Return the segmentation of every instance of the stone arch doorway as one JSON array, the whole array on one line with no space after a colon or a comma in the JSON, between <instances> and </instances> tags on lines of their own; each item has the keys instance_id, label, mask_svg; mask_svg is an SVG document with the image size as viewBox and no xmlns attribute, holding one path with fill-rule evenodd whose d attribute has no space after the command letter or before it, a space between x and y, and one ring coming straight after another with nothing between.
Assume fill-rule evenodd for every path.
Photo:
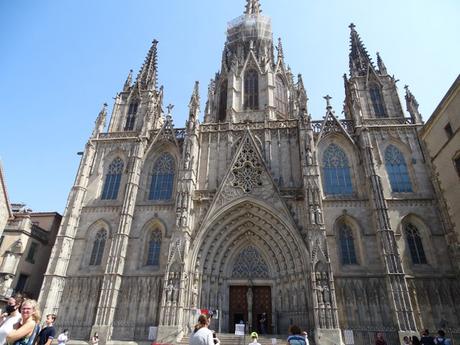
<instances>
[{"instance_id":1,"label":"stone arch doorway","mask_svg":"<svg viewBox=\"0 0 460 345\"><path fill-rule=\"evenodd\" d=\"M224 332L232 331L237 318L243 314L243 319L251 328L261 330L260 318L265 311L266 317L266 332L285 333L289 324L294 322L303 325L312 324L310 317L312 308L309 278L309 254L307 248L298 231L285 215L256 200L245 199L234 203L211 216L209 221L192 241L190 249L194 259L190 261L200 276L198 303L201 308L218 309L220 313L219 324L214 326ZM248 303L247 293L252 290L252 303ZM240 303L240 311L236 310L236 303Z\"/></svg>"}]
</instances>

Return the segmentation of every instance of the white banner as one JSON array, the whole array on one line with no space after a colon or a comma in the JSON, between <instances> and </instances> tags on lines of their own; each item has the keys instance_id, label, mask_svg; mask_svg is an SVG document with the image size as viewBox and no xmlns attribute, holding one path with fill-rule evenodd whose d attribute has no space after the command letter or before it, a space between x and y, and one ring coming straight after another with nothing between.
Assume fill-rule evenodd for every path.
<instances>
[{"instance_id":1,"label":"white banner","mask_svg":"<svg viewBox=\"0 0 460 345\"><path fill-rule=\"evenodd\" d=\"M244 336L245 334L245 325L243 324L235 324L235 335L240 335Z\"/></svg>"},{"instance_id":2,"label":"white banner","mask_svg":"<svg viewBox=\"0 0 460 345\"><path fill-rule=\"evenodd\" d=\"M151 326L149 328L148 340L156 340L158 328L159 327Z\"/></svg>"},{"instance_id":3,"label":"white banner","mask_svg":"<svg viewBox=\"0 0 460 345\"><path fill-rule=\"evenodd\" d=\"M354 338L353 331L351 330L344 330L343 333L344 333L345 343L347 345L354 345Z\"/></svg>"}]
</instances>

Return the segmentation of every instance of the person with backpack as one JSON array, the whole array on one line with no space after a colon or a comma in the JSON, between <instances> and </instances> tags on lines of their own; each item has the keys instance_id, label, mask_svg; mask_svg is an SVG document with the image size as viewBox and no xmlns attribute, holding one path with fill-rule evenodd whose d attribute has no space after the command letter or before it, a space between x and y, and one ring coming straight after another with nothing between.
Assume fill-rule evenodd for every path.
<instances>
[{"instance_id":1,"label":"person with backpack","mask_svg":"<svg viewBox=\"0 0 460 345\"><path fill-rule=\"evenodd\" d=\"M302 331L301 330L298 326L294 325L291 325L289 329L289 333L291 334L287 339L287 345L306 345L306 341L304 336L301 335Z\"/></svg>"},{"instance_id":2,"label":"person with backpack","mask_svg":"<svg viewBox=\"0 0 460 345\"><path fill-rule=\"evenodd\" d=\"M434 343L437 345L452 345L451 339L445 337L445 332L442 330L438 330L438 336L434 338Z\"/></svg>"},{"instance_id":3,"label":"person with backpack","mask_svg":"<svg viewBox=\"0 0 460 345\"><path fill-rule=\"evenodd\" d=\"M422 332L420 341L422 345L435 345L433 336L430 335L428 329L426 329Z\"/></svg>"}]
</instances>

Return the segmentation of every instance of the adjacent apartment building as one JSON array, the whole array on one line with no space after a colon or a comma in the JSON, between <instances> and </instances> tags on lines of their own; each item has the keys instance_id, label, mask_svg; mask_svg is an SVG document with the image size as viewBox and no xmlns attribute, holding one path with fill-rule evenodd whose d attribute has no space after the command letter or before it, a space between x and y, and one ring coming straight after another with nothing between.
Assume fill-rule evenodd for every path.
<instances>
[{"instance_id":1,"label":"adjacent apartment building","mask_svg":"<svg viewBox=\"0 0 460 345\"><path fill-rule=\"evenodd\" d=\"M43 278L62 217L58 212L33 212L22 204L11 204L13 218L8 221L0 239L0 300L5 300L15 292L20 292L32 298L38 298Z\"/></svg>"},{"instance_id":2,"label":"adjacent apartment building","mask_svg":"<svg viewBox=\"0 0 460 345\"><path fill-rule=\"evenodd\" d=\"M459 256L460 248L458 240L460 236L460 75L459 75L439 104L430 118L422 130L421 135L428 151L438 184L439 190L444 207L440 208L449 216L443 218L448 220L447 229L450 243L453 251Z\"/></svg>"}]
</instances>

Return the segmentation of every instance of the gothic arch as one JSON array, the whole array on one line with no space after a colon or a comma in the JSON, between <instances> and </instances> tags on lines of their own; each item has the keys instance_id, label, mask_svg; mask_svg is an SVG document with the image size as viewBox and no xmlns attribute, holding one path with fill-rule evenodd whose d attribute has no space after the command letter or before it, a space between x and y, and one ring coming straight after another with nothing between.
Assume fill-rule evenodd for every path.
<instances>
[{"instance_id":1,"label":"gothic arch","mask_svg":"<svg viewBox=\"0 0 460 345\"><path fill-rule=\"evenodd\" d=\"M412 192L417 192L417 181L413 165L412 164L412 157L413 153L410 147L406 144L399 140L395 138L390 138L385 145L381 147L380 155L382 158L382 162L385 172L387 176L387 182L391 191L391 186L388 172L385 165L385 154L388 147L392 145L398 149L402 154L406 164L407 170L412 188Z\"/></svg>"},{"instance_id":2,"label":"gothic arch","mask_svg":"<svg viewBox=\"0 0 460 345\"><path fill-rule=\"evenodd\" d=\"M168 203L173 201L175 197L175 192L177 188L177 175L180 161L181 161L179 153L177 149L173 144L169 143L163 143L159 145L154 147L145 155L145 159L140 178L140 191L137 198L138 202L142 202L153 203L158 202L153 200L149 200L150 185L152 176L152 171L154 167L161 155L165 153L169 154L173 157L174 163L174 167L175 175L173 183L173 189L172 193L171 198Z\"/></svg>"},{"instance_id":3,"label":"gothic arch","mask_svg":"<svg viewBox=\"0 0 460 345\"><path fill-rule=\"evenodd\" d=\"M137 261L138 269L148 270L157 269L162 265L161 255L164 251L166 247L165 238L167 233L167 229L164 223L161 219L157 218L153 218L146 222L142 228L139 236L141 249L138 254ZM147 258L149 250L149 242L151 238L153 232L157 231L161 234L161 247L159 265L147 265Z\"/></svg>"},{"instance_id":4,"label":"gothic arch","mask_svg":"<svg viewBox=\"0 0 460 345\"><path fill-rule=\"evenodd\" d=\"M353 217L346 214L341 216L336 219L333 226L334 232L335 237L336 237L338 261L339 265L343 268L352 268L348 265L343 265L342 260L342 252L340 246L341 245L340 230L341 225L344 224L351 230L353 237L354 250L356 257L356 265L363 267L366 265L364 259L367 255L364 255L364 249L362 243L363 243L362 236L362 229L358 221Z\"/></svg>"},{"instance_id":5,"label":"gothic arch","mask_svg":"<svg viewBox=\"0 0 460 345\"><path fill-rule=\"evenodd\" d=\"M111 241L112 237L112 229L110 225L107 221L103 219L99 219L91 224L87 229L84 235L85 241L85 248L80 265L80 269L83 269L99 273L104 272L105 266L107 259ZM93 247L95 243L96 237L101 230L106 231L106 239L104 244L103 253L101 260L99 265L90 265L91 256L93 251Z\"/></svg>"},{"instance_id":6,"label":"gothic arch","mask_svg":"<svg viewBox=\"0 0 460 345\"><path fill-rule=\"evenodd\" d=\"M433 263L436 263L435 254L432 247L431 242L432 240L430 227L427 224L421 217L413 213L409 213L401 219L401 221L397 228L398 240L398 245L401 251L403 264L408 268L412 269L416 268L412 260L410 252L408 246L408 240L405 228L406 225L411 224L416 228L420 237L422 243L423 249L426 259L428 265L433 265Z\"/></svg>"},{"instance_id":7,"label":"gothic arch","mask_svg":"<svg viewBox=\"0 0 460 345\"><path fill-rule=\"evenodd\" d=\"M359 165L358 154L355 148L345 136L341 134L334 133L327 136L318 143L318 160L320 167L320 174L322 182L323 192L326 196L324 189L324 181L325 177L323 171L323 158L326 151L331 145L335 145L339 147L345 154L348 161L350 172L350 176L352 187L352 195L360 194L361 187L358 183L357 178L361 175L361 171L357 169Z\"/></svg>"}]
</instances>

